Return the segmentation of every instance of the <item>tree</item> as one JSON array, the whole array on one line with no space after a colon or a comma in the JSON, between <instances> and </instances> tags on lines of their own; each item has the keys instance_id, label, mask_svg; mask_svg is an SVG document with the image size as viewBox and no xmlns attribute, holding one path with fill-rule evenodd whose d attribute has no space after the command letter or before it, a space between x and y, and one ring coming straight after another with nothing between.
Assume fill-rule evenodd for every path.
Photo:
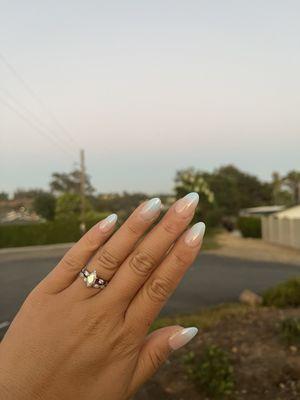
<instances>
[{"instance_id":1,"label":"tree","mask_svg":"<svg viewBox=\"0 0 300 400\"><path fill-rule=\"evenodd\" d=\"M3 191L1 192L0 193L0 201L5 201L9 199L9 197L8 193L7 193Z\"/></svg>"},{"instance_id":2,"label":"tree","mask_svg":"<svg viewBox=\"0 0 300 400\"><path fill-rule=\"evenodd\" d=\"M300 204L300 171L293 170L289 172L288 172L283 181L286 186L288 187L292 194L294 202L294 204Z\"/></svg>"},{"instance_id":3,"label":"tree","mask_svg":"<svg viewBox=\"0 0 300 400\"><path fill-rule=\"evenodd\" d=\"M80 195L73 193L65 193L58 197L56 201L56 208L55 215L57 219L71 219L76 218L80 215L81 205L81 200Z\"/></svg>"},{"instance_id":4,"label":"tree","mask_svg":"<svg viewBox=\"0 0 300 400\"><path fill-rule=\"evenodd\" d=\"M220 217L218 214L218 211L215 206L215 198L214 194L210 188L205 176L206 175L202 171L198 171L193 168L188 168L188 169L177 171L175 178L175 187L176 197L180 198L191 192L197 192L199 195L200 201L195 213L195 219L205 219L208 225L213 225L217 224Z\"/></svg>"},{"instance_id":5,"label":"tree","mask_svg":"<svg viewBox=\"0 0 300 400\"><path fill-rule=\"evenodd\" d=\"M204 175L201 171L197 171L193 168L189 168L184 170L177 172L175 179L175 190L178 198L179 198L193 191L198 193L200 196L204 197L207 202L212 204L214 201L214 193L210 189L208 184L205 179Z\"/></svg>"},{"instance_id":6,"label":"tree","mask_svg":"<svg viewBox=\"0 0 300 400\"><path fill-rule=\"evenodd\" d=\"M56 219L78 219L80 215L81 207L81 198L79 194L73 193L65 193L57 198L56 203L56 208L55 215ZM92 209L90 204L88 200L86 199L85 207L86 213L90 212Z\"/></svg>"},{"instance_id":7,"label":"tree","mask_svg":"<svg viewBox=\"0 0 300 400\"><path fill-rule=\"evenodd\" d=\"M262 205L267 205L272 203L272 184L260 181L257 177L244 172L232 165L227 165L217 169L212 173L196 170L192 168L177 172L175 180L175 187L177 198L191 191L197 191L201 197L197 211L197 218L204 218L209 224L213 225L221 221L222 217L236 217L240 209Z\"/></svg>"},{"instance_id":8,"label":"tree","mask_svg":"<svg viewBox=\"0 0 300 400\"><path fill-rule=\"evenodd\" d=\"M208 174L207 179L211 189L214 192L217 205L221 208L224 214L229 215L237 215L241 208L245 208L263 205L268 205L272 203L272 184L265 182L261 182L257 177L239 170L233 165L229 165L218 168L212 174Z\"/></svg>"},{"instance_id":9,"label":"tree","mask_svg":"<svg viewBox=\"0 0 300 400\"><path fill-rule=\"evenodd\" d=\"M53 194L48 192L40 191L36 196L33 201L33 207L36 213L47 220L53 220L55 215L55 212L56 200Z\"/></svg>"},{"instance_id":10,"label":"tree","mask_svg":"<svg viewBox=\"0 0 300 400\"><path fill-rule=\"evenodd\" d=\"M293 195L288 187L287 189L286 186L284 182L284 177L283 177L277 172L273 172L272 177L272 184L273 200L273 204L277 205L281 205L290 206L293 204Z\"/></svg>"},{"instance_id":11,"label":"tree","mask_svg":"<svg viewBox=\"0 0 300 400\"><path fill-rule=\"evenodd\" d=\"M80 194L81 178L81 173L79 170L75 170L69 173L52 173L52 179L50 183L50 187L52 192L57 194L70 193ZM92 195L95 190L91 184L89 176L86 173L85 178L85 193L87 196Z\"/></svg>"},{"instance_id":12,"label":"tree","mask_svg":"<svg viewBox=\"0 0 300 400\"><path fill-rule=\"evenodd\" d=\"M14 193L14 200L20 200L29 199L31 200L35 198L41 191L40 189L17 189Z\"/></svg>"}]
</instances>

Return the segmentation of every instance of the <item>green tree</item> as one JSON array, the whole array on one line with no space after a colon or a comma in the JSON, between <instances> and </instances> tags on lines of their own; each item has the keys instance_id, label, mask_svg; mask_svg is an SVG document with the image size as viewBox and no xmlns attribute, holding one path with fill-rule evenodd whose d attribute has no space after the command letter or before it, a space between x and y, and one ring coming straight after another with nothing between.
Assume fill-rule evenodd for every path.
<instances>
[{"instance_id":1,"label":"green tree","mask_svg":"<svg viewBox=\"0 0 300 400\"><path fill-rule=\"evenodd\" d=\"M36 213L47 220L53 220L55 215L55 211L56 201L54 195L48 192L40 191L35 197L33 201L33 207Z\"/></svg>"},{"instance_id":2,"label":"green tree","mask_svg":"<svg viewBox=\"0 0 300 400\"><path fill-rule=\"evenodd\" d=\"M208 225L216 225L221 217L215 213L219 213L215 206L215 197L213 192L210 188L205 175L202 171L198 171L193 168L189 168L177 172L175 178L175 187L176 197L180 198L184 196L190 192L197 192L199 195L200 201L195 213L195 220L204 219Z\"/></svg>"},{"instance_id":3,"label":"green tree","mask_svg":"<svg viewBox=\"0 0 300 400\"><path fill-rule=\"evenodd\" d=\"M257 177L239 170L239 169L232 165L228 165L219 168L211 174L207 174L207 181L215 195L215 200L218 207L221 208L223 213L228 216L233 215L231 216L237 215L240 209L250 207L264 205L268 205L272 203L272 184L265 182L261 182Z\"/></svg>"},{"instance_id":4,"label":"green tree","mask_svg":"<svg viewBox=\"0 0 300 400\"><path fill-rule=\"evenodd\" d=\"M7 193L3 191L1 192L0 193L0 201L5 201L9 199L9 197L8 193Z\"/></svg>"},{"instance_id":5,"label":"green tree","mask_svg":"<svg viewBox=\"0 0 300 400\"><path fill-rule=\"evenodd\" d=\"M55 213L56 219L71 219L78 218L80 214L81 206L81 199L79 195L74 193L65 193L58 197L56 201L56 208Z\"/></svg>"},{"instance_id":6,"label":"green tree","mask_svg":"<svg viewBox=\"0 0 300 400\"><path fill-rule=\"evenodd\" d=\"M81 209L81 196L75 193L65 193L58 197L56 201L56 206L55 215L56 219L78 219L80 215ZM89 201L86 199L85 205L85 209L86 213L91 213L92 209Z\"/></svg>"},{"instance_id":7,"label":"green tree","mask_svg":"<svg viewBox=\"0 0 300 400\"><path fill-rule=\"evenodd\" d=\"M70 193L80 194L81 174L79 170L75 170L69 173L52 173L52 179L50 185L51 191L57 194ZM92 195L95 190L91 184L90 178L86 173L85 178L85 193L87 196Z\"/></svg>"},{"instance_id":8,"label":"green tree","mask_svg":"<svg viewBox=\"0 0 300 400\"><path fill-rule=\"evenodd\" d=\"M284 177L283 177L277 172L273 172L272 177L272 182L273 200L273 204L277 205L281 205L290 206L292 205L294 201L293 196L290 189L285 187Z\"/></svg>"},{"instance_id":9,"label":"green tree","mask_svg":"<svg viewBox=\"0 0 300 400\"><path fill-rule=\"evenodd\" d=\"M292 170L284 177L284 184L288 187L292 194L293 198L294 204L300 204L300 171Z\"/></svg>"}]
</instances>

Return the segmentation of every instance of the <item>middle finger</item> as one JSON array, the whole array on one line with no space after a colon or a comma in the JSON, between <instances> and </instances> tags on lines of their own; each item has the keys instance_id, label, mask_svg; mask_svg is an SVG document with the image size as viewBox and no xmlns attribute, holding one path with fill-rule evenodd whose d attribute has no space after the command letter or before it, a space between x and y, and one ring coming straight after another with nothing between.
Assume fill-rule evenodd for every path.
<instances>
[{"instance_id":1,"label":"middle finger","mask_svg":"<svg viewBox=\"0 0 300 400\"><path fill-rule=\"evenodd\" d=\"M193 218L199 199L198 194L193 192L187 195L183 198L177 201L170 209L158 225L157 224L126 260L113 278L106 290L107 295L110 293L117 293L118 300L121 300L125 307L131 300L153 271L171 246L186 228Z\"/></svg>"}]
</instances>

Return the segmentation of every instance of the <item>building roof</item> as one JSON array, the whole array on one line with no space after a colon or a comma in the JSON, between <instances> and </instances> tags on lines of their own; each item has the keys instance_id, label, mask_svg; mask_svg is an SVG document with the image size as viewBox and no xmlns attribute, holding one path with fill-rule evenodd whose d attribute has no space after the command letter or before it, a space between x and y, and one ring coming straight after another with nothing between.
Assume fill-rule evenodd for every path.
<instances>
[{"instance_id":1,"label":"building roof","mask_svg":"<svg viewBox=\"0 0 300 400\"><path fill-rule=\"evenodd\" d=\"M299 219L300 219L300 205L299 205L292 207L277 213L274 215L278 218Z\"/></svg>"},{"instance_id":2,"label":"building roof","mask_svg":"<svg viewBox=\"0 0 300 400\"><path fill-rule=\"evenodd\" d=\"M261 215L269 215L275 213L277 213L283 210L284 210L285 206L279 205L281 206L275 205L273 206L263 206L247 208L240 211L240 215L242 216Z\"/></svg>"}]
</instances>

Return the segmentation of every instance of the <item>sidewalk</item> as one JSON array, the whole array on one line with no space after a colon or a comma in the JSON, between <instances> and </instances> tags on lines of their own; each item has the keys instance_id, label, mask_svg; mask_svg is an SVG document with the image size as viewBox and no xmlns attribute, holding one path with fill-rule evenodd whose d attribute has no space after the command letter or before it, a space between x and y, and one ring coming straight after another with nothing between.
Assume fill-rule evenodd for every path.
<instances>
[{"instance_id":1,"label":"sidewalk","mask_svg":"<svg viewBox=\"0 0 300 400\"><path fill-rule=\"evenodd\" d=\"M300 250L293 249L288 247L272 244L259 239L245 238L239 237L229 233L220 233L216 239L220 246L220 248L212 250L208 250L207 253L229 257L239 258L243 259L259 261L276 262L300 266Z\"/></svg>"}]
</instances>

